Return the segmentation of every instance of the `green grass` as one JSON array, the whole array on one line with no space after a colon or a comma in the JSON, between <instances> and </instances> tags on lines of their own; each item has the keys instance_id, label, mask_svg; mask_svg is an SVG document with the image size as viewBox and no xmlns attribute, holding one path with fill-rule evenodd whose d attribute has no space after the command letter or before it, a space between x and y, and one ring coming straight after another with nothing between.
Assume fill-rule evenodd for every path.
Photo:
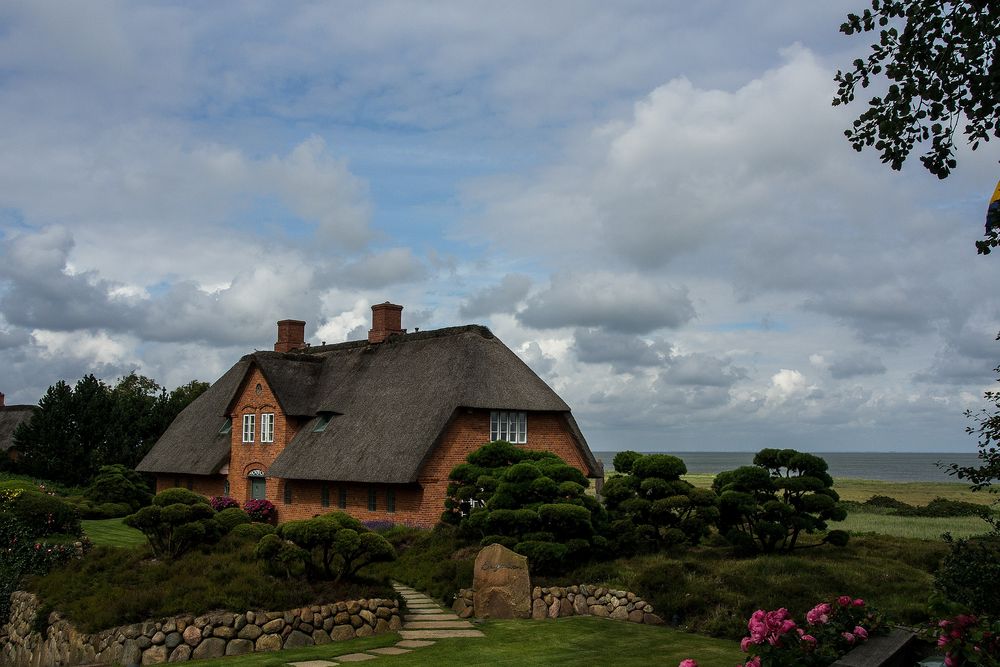
<instances>
[{"instance_id":1,"label":"green grass","mask_svg":"<svg viewBox=\"0 0 1000 667\"><path fill-rule=\"evenodd\" d=\"M955 538L968 537L985 533L991 529L990 525L978 517L919 517L897 516L879 513L851 512L843 522L831 523L832 527L847 531L853 535L868 534L873 533L908 538L930 540L939 539L943 533L950 532Z\"/></svg>"},{"instance_id":2,"label":"green grass","mask_svg":"<svg viewBox=\"0 0 1000 667\"><path fill-rule=\"evenodd\" d=\"M998 495L985 492L972 492L967 484L959 482L894 482L878 480L868 480L841 478L835 478L834 488L843 500L863 502L876 495L889 496L912 505L925 505L936 497L982 504L989 504L1000 499ZM683 478L699 488L710 488L715 474L687 474Z\"/></svg>"},{"instance_id":3,"label":"green grass","mask_svg":"<svg viewBox=\"0 0 1000 667\"><path fill-rule=\"evenodd\" d=\"M675 665L685 658L695 658L701 667L731 667L739 661L742 655L736 642L703 637L664 627L647 626L588 617L572 617L551 621L487 621L479 625L486 638L439 640L432 646L415 649L410 653L397 656L380 656L375 664L387 667L401 667L411 665L515 666L584 665L609 663ZM336 656L395 643L399 635L393 634L273 654L260 654L191 663L200 667L283 667L287 662L324 659L335 660Z\"/></svg>"},{"instance_id":4,"label":"green grass","mask_svg":"<svg viewBox=\"0 0 1000 667\"><path fill-rule=\"evenodd\" d=\"M129 548L145 544L146 540L141 532L135 529L124 525L122 517L113 519L91 520L82 520L81 522L85 535L89 537L95 546L125 547Z\"/></svg>"}]
</instances>

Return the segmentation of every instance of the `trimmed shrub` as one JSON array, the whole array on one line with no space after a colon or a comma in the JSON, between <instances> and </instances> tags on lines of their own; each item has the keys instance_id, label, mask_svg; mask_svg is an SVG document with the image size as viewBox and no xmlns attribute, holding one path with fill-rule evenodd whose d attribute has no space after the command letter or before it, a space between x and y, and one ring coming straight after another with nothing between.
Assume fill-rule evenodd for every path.
<instances>
[{"instance_id":1,"label":"trimmed shrub","mask_svg":"<svg viewBox=\"0 0 1000 667\"><path fill-rule=\"evenodd\" d=\"M122 516L149 504L153 496L147 483L139 473L123 465L115 464L100 467L98 472L84 492L84 497L93 504L99 506L109 504L127 505L128 509L123 513L115 516Z\"/></svg>"},{"instance_id":2,"label":"trimmed shrub","mask_svg":"<svg viewBox=\"0 0 1000 667\"><path fill-rule=\"evenodd\" d=\"M270 524L262 523L247 523L237 525L232 528L229 533L229 537L242 541L249 541L256 544L259 540L265 536L276 532L276 527Z\"/></svg>"},{"instance_id":3,"label":"trimmed shrub","mask_svg":"<svg viewBox=\"0 0 1000 667\"><path fill-rule=\"evenodd\" d=\"M155 495L152 504L125 518L124 523L143 532L155 556L172 561L198 545L215 543L222 534L219 524L215 520L215 512L205 498L186 489L172 488Z\"/></svg>"},{"instance_id":4,"label":"trimmed shrub","mask_svg":"<svg viewBox=\"0 0 1000 667\"><path fill-rule=\"evenodd\" d=\"M10 493L7 500L3 502L0 514L7 515L24 527L24 532L33 537L43 536L60 533L76 535L81 535L82 531L76 509L57 497L34 491L15 491Z\"/></svg>"},{"instance_id":5,"label":"trimmed shrub","mask_svg":"<svg viewBox=\"0 0 1000 667\"><path fill-rule=\"evenodd\" d=\"M237 526L251 523L250 516L243 510L237 507L230 507L216 513L215 519L223 533L227 534L233 530Z\"/></svg>"}]
</instances>

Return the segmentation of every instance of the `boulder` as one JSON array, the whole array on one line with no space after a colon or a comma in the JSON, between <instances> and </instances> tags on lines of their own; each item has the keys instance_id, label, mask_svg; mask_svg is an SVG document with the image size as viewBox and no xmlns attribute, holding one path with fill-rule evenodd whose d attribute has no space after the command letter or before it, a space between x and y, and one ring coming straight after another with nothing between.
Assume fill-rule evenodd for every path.
<instances>
[{"instance_id":1,"label":"boulder","mask_svg":"<svg viewBox=\"0 0 1000 667\"><path fill-rule=\"evenodd\" d=\"M169 657L167 662L185 662L190 660L192 651L190 646L186 644L181 644L174 648Z\"/></svg>"},{"instance_id":2,"label":"boulder","mask_svg":"<svg viewBox=\"0 0 1000 667\"><path fill-rule=\"evenodd\" d=\"M225 653L227 642L223 639L215 637L205 638L192 652L192 660L222 657Z\"/></svg>"},{"instance_id":3,"label":"boulder","mask_svg":"<svg viewBox=\"0 0 1000 667\"><path fill-rule=\"evenodd\" d=\"M166 635L164 641L165 646L170 650L172 650L182 643L183 639L182 635L178 632L174 631Z\"/></svg>"},{"instance_id":4,"label":"boulder","mask_svg":"<svg viewBox=\"0 0 1000 667\"><path fill-rule=\"evenodd\" d=\"M548 609L543 599L539 597L532 601L531 619L540 620L546 618Z\"/></svg>"},{"instance_id":5,"label":"boulder","mask_svg":"<svg viewBox=\"0 0 1000 667\"><path fill-rule=\"evenodd\" d=\"M328 644L332 641L329 634L321 629L317 629L312 633L312 637L315 644L318 645Z\"/></svg>"},{"instance_id":6,"label":"boulder","mask_svg":"<svg viewBox=\"0 0 1000 667\"><path fill-rule=\"evenodd\" d=\"M574 607L572 602L567 598L563 598L560 603L560 609L559 613L560 617L566 617L574 615Z\"/></svg>"},{"instance_id":7,"label":"boulder","mask_svg":"<svg viewBox=\"0 0 1000 667\"><path fill-rule=\"evenodd\" d=\"M284 641L284 649L306 646L314 645L314 641L311 636L303 633L297 630L293 630Z\"/></svg>"},{"instance_id":8,"label":"boulder","mask_svg":"<svg viewBox=\"0 0 1000 667\"><path fill-rule=\"evenodd\" d=\"M262 632L266 634L278 633L284 628L285 624L284 620L280 618L276 618L264 624L261 628Z\"/></svg>"},{"instance_id":9,"label":"boulder","mask_svg":"<svg viewBox=\"0 0 1000 667\"><path fill-rule=\"evenodd\" d=\"M342 641L352 639L356 636L353 627L349 625L337 625L331 630L330 634L333 641Z\"/></svg>"},{"instance_id":10,"label":"boulder","mask_svg":"<svg viewBox=\"0 0 1000 667\"><path fill-rule=\"evenodd\" d=\"M261 628L255 624L245 624L239 631L237 635L238 638L254 641L262 634Z\"/></svg>"},{"instance_id":11,"label":"boulder","mask_svg":"<svg viewBox=\"0 0 1000 667\"><path fill-rule=\"evenodd\" d=\"M282 647L282 639L280 635L274 634L263 634L256 640L255 647L255 651L279 651Z\"/></svg>"},{"instance_id":12,"label":"boulder","mask_svg":"<svg viewBox=\"0 0 1000 667\"><path fill-rule=\"evenodd\" d=\"M610 614L610 618L615 620L619 620L628 621L628 612L624 606L620 606L615 608Z\"/></svg>"},{"instance_id":13,"label":"boulder","mask_svg":"<svg viewBox=\"0 0 1000 667\"><path fill-rule=\"evenodd\" d=\"M575 596L573 603L574 612L578 615L589 615L590 611L585 596L581 594Z\"/></svg>"},{"instance_id":14,"label":"boulder","mask_svg":"<svg viewBox=\"0 0 1000 667\"><path fill-rule=\"evenodd\" d=\"M474 568L474 608L477 616L483 618L506 619L530 617L532 610L531 591L527 558L512 551L498 544L493 544L481 550L476 559Z\"/></svg>"},{"instance_id":15,"label":"boulder","mask_svg":"<svg viewBox=\"0 0 1000 667\"><path fill-rule=\"evenodd\" d=\"M202 636L201 630L194 625L188 625L183 632L183 640L191 647L197 646L201 642Z\"/></svg>"},{"instance_id":16,"label":"boulder","mask_svg":"<svg viewBox=\"0 0 1000 667\"><path fill-rule=\"evenodd\" d=\"M233 639L226 645L225 655L240 655L254 651L254 643L247 639Z\"/></svg>"},{"instance_id":17,"label":"boulder","mask_svg":"<svg viewBox=\"0 0 1000 667\"><path fill-rule=\"evenodd\" d=\"M663 625L664 621L658 616L654 614L650 613L644 613L643 618L643 623L649 625Z\"/></svg>"},{"instance_id":18,"label":"boulder","mask_svg":"<svg viewBox=\"0 0 1000 667\"><path fill-rule=\"evenodd\" d=\"M162 664L167 662L168 652L165 646L161 645L157 645L149 648L142 654L142 658L141 665L147 665Z\"/></svg>"}]
</instances>

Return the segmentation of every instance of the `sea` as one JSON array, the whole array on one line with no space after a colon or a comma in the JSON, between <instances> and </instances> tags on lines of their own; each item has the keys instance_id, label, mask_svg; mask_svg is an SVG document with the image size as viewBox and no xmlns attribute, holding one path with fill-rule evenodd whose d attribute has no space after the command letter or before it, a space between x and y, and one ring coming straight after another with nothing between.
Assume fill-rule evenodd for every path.
<instances>
[{"instance_id":1,"label":"sea","mask_svg":"<svg viewBox=\"0 0 1000 667\"><path fill-rule=\"evenodd\" d=\"M944 466L954 463L964 467L981 465L976 453L965 452L961 453L866 452L810 452L821 457L827 462L831 476L838 478L863 479L902 482L962 482L955 477L948 475ZM751 464L755 452L654 452L666 453L679 457L684 461L689 473L715 473ZM617 452L597 451L595 455L604 463L606 473L613 470L613 458Z\"/></svg>"}]
</instances>

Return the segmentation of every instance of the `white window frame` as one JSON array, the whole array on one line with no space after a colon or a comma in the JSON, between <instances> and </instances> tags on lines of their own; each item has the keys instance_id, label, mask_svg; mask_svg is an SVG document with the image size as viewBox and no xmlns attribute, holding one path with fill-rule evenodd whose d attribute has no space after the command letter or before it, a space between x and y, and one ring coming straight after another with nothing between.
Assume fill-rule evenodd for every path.
<instances>
[{"instance_id":1,"label":"white window frame","mask_svg":"<svg viewBox=\"0 0 1000 667\"><path fill-rule=\"evenodd\" d=\"M274 413L261 413L261 425L260 434L262 443L274 443Z\"/></svg>"},{"instance_id":2,"label":"white window frame","mask_svg":"<svg viewBox=\"0 0 1000 667\"><path fill-rule=\"evenodd\" d=\"M490 441L505 440L514 444L527 444L527 413L523 411L491 411L490 422Z\"/></svg>"},{"instance_id":3,"label":"white window frame","mask_svg":"<svg viewBox=\"0 0 1000 667\"><path fill-rule=\"evenodd\" d=\"M242 443L253 443L255 435L255 414L245 414L243 416L243 420Z\"/></svg>"}]
</instances>

